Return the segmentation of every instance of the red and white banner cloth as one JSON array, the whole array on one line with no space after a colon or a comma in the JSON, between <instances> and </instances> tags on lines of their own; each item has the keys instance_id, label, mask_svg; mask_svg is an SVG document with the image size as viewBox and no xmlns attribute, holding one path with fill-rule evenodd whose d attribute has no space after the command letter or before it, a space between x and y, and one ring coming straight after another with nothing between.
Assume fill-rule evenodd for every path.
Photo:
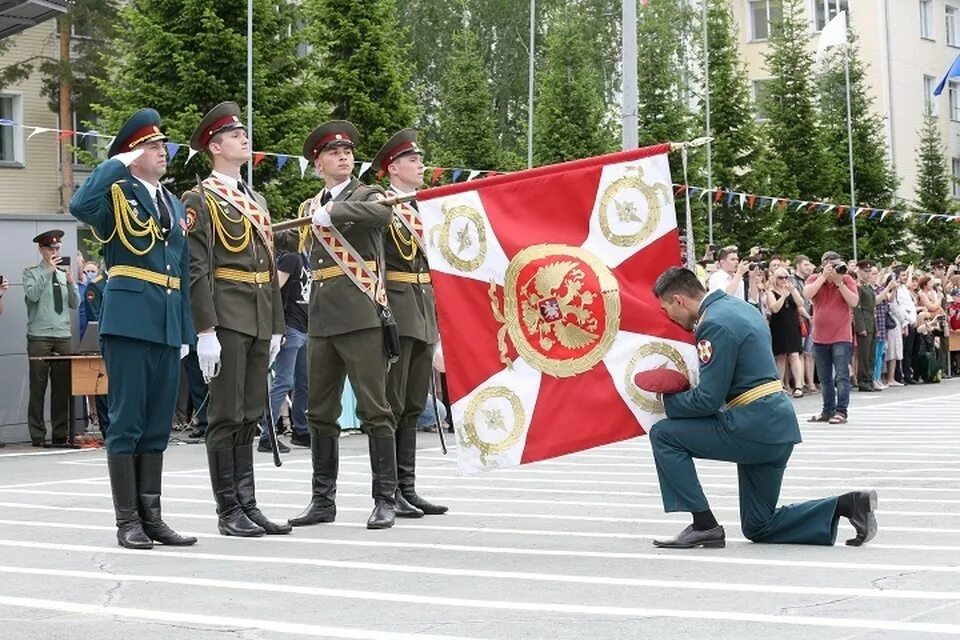
<instances>
[{"instance_id":1,"label":"red and white banner cloth","mask_svg":"<svg viewBox=\"0 0 960 640\"><path fill-rule=\"evenodd\" d=\"M665 144L422 191L418 197L437 302L449 392L457 435L459 472L466 473L533 462L641 435L662 416L662 404L632 383L636 372L665 365L695 377L698 359L689 334L669 320L650 290L659 273L680 262L679 243L667 154L670 146Z\"/></svg>"}]
</instances>

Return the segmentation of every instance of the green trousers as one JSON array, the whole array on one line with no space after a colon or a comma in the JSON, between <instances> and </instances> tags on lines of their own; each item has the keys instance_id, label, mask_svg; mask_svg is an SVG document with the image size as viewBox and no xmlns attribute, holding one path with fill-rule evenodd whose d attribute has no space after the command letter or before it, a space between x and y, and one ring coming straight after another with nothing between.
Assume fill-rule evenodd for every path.
<instances>
[{"instance_id":1,"label":"green trousers","mask_svg":"<svg viewBox=\"0 0 960 640\"><path fill-rule=\"evenodd\" d=\"M408 337L400 337L400 356L390 369L387 381L387 397L392 409L398 431L405 429L415 429L417 420L424 408L430 385L430 379L433 373L432 364L433 345Z\"/></svg>"},{"instance_id":2,"label":"green trousers","mask_svg":"<svg viewBox=\"0 0 960 640\"><path fill-rule=\"evenodd\" d=\"M68 430L69 404L71 400L70 379L70 364L66 361L29 360L29 390L28 423L31 440L35 442L46 439L46 429L44 405L48 381L51 387L51 406L52 440L56 442L66 442ZM27 352L29 357L70 354L71 349L69 338L56 338L27 336Z\"/></svg>"},{"instance_id":3,"label":"green trousers","mask_svg":"<svg viewBox=\"0 0 960 640\"><path fill-rule=\"evenodd\" d=\"M387 366L381 328L371 328L328 337L311 336L308 340L308 377L309 381L307 423L313 434L322 437L338 437L340 432L338 420L342 410L341 401L345 378L349 380L357 399L357 413L363 433L376 438L393 437L395 426L394 416L386 394Z\"/></svg>"},{"instance_id":4,"label":"green trousers","mask_svg":"<svg viewBox=\"0 0 960 640\"><path fill-rule=\"evenodd\" d=\"M208 426L206 433L206 449L232 449L251 444L258 430L258 426L266 407L268 387L269 340L262 340L223 328L217 328L216 332L221 348L221 366L219 374L209 382Z\"/></svg>"},{"instance_id":5,"label":"green trousers","mask_svg":"<svg viewBox=\"0 0 960 640\"><path fill-rule=\"evenodd\" d=\"M668 512L697 512L709 510L709 506L699 481L693 459L697 458L735 462L738 466L741 526L744 536L754 542L832 545L837 535L836 496L777 507L784 472L794 444L765 444L742 439L730 434L715 416L685 419L664 419L655 424L649 434L661 489L664 510Z\"/></svg>"}]
</instances>

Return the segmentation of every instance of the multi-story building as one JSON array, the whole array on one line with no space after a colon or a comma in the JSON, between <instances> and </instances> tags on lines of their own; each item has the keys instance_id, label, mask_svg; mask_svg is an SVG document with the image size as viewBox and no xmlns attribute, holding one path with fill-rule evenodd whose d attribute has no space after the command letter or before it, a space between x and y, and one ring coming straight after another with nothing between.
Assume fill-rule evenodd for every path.
<instances>
[{"instance_id":1,"label":"multi-story building","mask_svg":"<svg viewBox=\"0 0 960 640\"><path fill-rule=\"evenodd\" d=\"M867 84L877 112L884 120L887 145L893 166L901 181L897 195L908 200L914 199L917 180L916 155L924 113L932 113L938 116L953 176L960 178L960 78L951 82L939 99L932 96L934 86L960 53L960 0L803 0L812 36L811 47L815 48L819 34L827 22L841 10L847 11L851 28L858 35L860 55L867 66ZM755 95L769 76L763 63L772 23L780 18L781 0L732 0L735 18L739 26L741 49ZM954 197L960 198L960 182L954 182Z\"/></svg>"}]
</instances>

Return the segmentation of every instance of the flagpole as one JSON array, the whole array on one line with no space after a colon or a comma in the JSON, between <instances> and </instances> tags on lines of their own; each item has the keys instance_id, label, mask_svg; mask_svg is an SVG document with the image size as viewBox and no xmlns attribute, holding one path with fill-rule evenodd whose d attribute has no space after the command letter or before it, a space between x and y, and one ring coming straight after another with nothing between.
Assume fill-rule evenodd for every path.
<instances>
[{"instance_id":1,"label":"flagpole","mask_svg":"<svg viewBox=\"0 0 960 640\"><path fill-rule=\"evenodd\" d=\"M247 120L246 125L250 148L254 150L253 127L253 112L252 108L253 96L253 0L248 0L247 7ZM252 152L247 164L247 183L252 189L253 183L253 155Z\"/></svg>"},{"instance_id":2,"label":"flagpole","mask_svg":"<svg viewBox=\"0 0 960 640\"><path fill-rule=\"evenodd\" d=\"M533 168L533 139L534 117L534 94L535 38L535 0L530 0L529 38L529 59L528 82L528 121L527 144L527 160L528 168Z\"/></svg>"},{"instance_id":3,"label":"flagpole","mask_svg":"<svg viewBox=\"0 0 960 640\"><path fill-rule=\"evenodd\" d=\"M622 112L622 146L623 150L638 148L638 122L637 103L638 99L637 52L637 9L635 0L622 0Z\"/></svg>"},{"instance_id":4,"label":"flagpole","mask_svg":"<svg viewBox=\"0 0 960 640\"><path fill-rule=\"evenodd\" d=\"M851 206L850 210L852 237L853 258L856 262L858 255L856 221L856 203L855 180L852 120L850 71L849 54L849 45L845 42L844 49L845 77L846 91L846 104L848 139L848 154L850 185L850 196Z\"/></svg>"},{"instance_id":5,"label":"flagpole","mask_svg":"<svg viewBox=\"0 0 960 640\"><path fill-rule=\"evenodd\" d=\"M712 194L713 187L712 176L712 144L711 121L710 90L710 73L708 39L708 0L704 0L703 17L703 37L705 72L705 135L707 139L706 157L707 189ZM710 245L714 243L713 197L707 197L708 227L708 241Z\"/></svg>"}]
</instances>

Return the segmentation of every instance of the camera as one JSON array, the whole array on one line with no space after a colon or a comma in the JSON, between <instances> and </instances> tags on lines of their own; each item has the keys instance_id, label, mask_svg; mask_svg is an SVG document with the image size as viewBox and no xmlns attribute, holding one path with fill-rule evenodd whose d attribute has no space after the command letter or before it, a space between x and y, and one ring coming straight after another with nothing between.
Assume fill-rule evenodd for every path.
<instances>
[{"instance_id":1,"label":"camera","mask_svg":"<svg viewBox=\"0 0 960 640\"><path fill-rule=\"evenodd\" d=\"M751 271L759 268L761 270L767 270L769 267L769 261L756 261L749 263L749 268Z\"/></svg>"},{"instance_id":2,"label":"camera","mask_svg":"<svg viewBox=\"0 0 960 640\"><path fill-rule=\"evenodd\" d=\"M71 263L71 258L68 256L62 256L58 264L59 267L69 267Z\"/></svg>"},{"instance_id":3,"label":"camera","mask_svg":"<svg viewBox=\"0 0 960 640\"><path fill-rule=\"evenodd\" d=\"M848 268L847 264L840 262L833 267L838 275L846 275L848 272Z\"/></svg>"}]
</instances>

